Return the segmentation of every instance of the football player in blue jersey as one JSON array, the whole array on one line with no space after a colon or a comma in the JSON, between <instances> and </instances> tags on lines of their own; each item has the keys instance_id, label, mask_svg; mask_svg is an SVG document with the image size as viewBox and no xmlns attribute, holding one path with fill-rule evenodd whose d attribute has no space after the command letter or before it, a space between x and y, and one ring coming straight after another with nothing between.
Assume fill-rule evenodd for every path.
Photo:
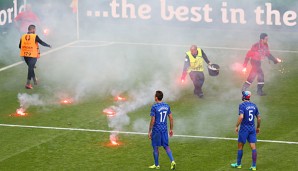
<instances>
[{"instance_id":1,"label":"football player in blue jersey","mask_svg":"<svg viewBox=\"0 0 298 171\"><path fill-rule=\"evenodd\" d=\"M149 167L149 168L156 169L160 169L159 162L159 147L162 146L165 150L171 162L171 169L174 170L176 166L171 150L169 146L168 135L167 121L167 117L168 117L170 122L170 126L169 135L173 137L173 117L170 108L170 106L166 103L162 101L163 97L163 92L161 91L156 91L155 98L156 103L152 106L150 114L151 118L149 129L148 136L151 141L153 149L154 165L150 166Z\"/></svg>"},{"instance_id":2,"label":"football player in blue jersey","mask_svg":"<svg viewBox=\"0 0 298 171\"><path fill-rule=\"evenodd\" d=\"M256 150L256 140L257 142L256 134L260 132L260 128L261 120L258 108L254 103L250 102L251 92L249 91L243 91L242 94L242 101L243 101L239 106L239 115L237 123L235 129L236 133L238 133L238 145L237 162L230 165L234 168L241 168L241 161L243 153L243 149L244 145L246 143L246 139L248 141L252 150L252 164L250 168L250 170L256 170L257 151ZM257 118L257 126L255 129L255 118ZM240 129L238 132L238 128L240 124Z\"/></svg>"}]
</instances>

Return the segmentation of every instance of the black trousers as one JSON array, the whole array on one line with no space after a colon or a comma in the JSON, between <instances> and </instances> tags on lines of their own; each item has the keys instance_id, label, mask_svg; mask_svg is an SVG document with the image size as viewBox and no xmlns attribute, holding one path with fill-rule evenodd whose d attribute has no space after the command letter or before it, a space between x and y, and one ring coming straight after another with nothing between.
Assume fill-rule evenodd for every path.
<instances>
[{"instance_id":1,"label":"black trousers","mask_svg":"<svg viewBox=\"0 0 298 171\"><path fill-rule=\"evenodd\" d=\"M204 95L203 94L202 87L204 83L204 73L199 71L191 71L189 74L190 77L193 83L194 87L194 94L200 96Z\"/></svg>"},{"instance_id":2,"label":"black trousers","mask_svg":"<svg viewBox=\"0 0 298 171\"><path fill-rule=\"evenodd\" d=\"M37 61L37 58L29 57L24 57L24 59L28 67L28 72L27 79L30 80L35 78L35 75L34 68Z\"/></svg>"}]
</instances>

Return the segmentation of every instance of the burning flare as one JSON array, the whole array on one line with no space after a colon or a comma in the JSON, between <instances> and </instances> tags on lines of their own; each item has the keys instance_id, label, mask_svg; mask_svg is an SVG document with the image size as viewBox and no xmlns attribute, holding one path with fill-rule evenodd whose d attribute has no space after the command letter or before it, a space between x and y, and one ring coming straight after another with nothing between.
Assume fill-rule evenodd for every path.
<instances>
[{"instance_id":1,"label":"burning flare","mask_svg":"<svg viewBox=\"0 0 298 171\"><path fill-rule=\"evenodd\" d=\"M248 72L247 71L247 68L243 68L242 71L244 73Z\"/></svg>"},{"instance_id":2,"label":"burning flare","mask_svg":"<svg viewBox=\"0 0 298 171\"><path fill-rule=\"evenodd\" d=\"M111 145L116 146L120 145L118 142L118 138L117 134L114 133L110 135L110 141Z\"/></svg>"},{"instance_id":3,"label":"burning flare","mask_svg":"<svg viewBox=\"0 0 298 171\"><path fill-rule=\"evenodd\" d=\"M73 102L73 100L71 99L64 99L59 102L62 104L72 104Z\"/></svg>"},{"instance_id":4,"label":"burning flare","mask_svg":"<svg viewBox=\"0 0 298 171\"><path fill-rule=\"evenodd\" d=\"M113 99L116 101L126 101L126 98L125 97L117 96Z\"/></svg>"},{"instance_id":5,"label":"burning flare","mask_svg":"<svg viewBox=\"0 0 298 171\"><path fill-rule=\"evenodd\" d=\"M107 115L108 117L112 117L115 116L116 113L114 109L110 108L107 108L103 110L103 113Z\"/></svg>"},{"instance_id":6,"label":"burning flare","mask_svg":"<svg viewBox=\"0 0 298 171\"><path fill-rule=\"evenodd\" d=\"M15 115L18 116L26 116L27 114L26 112L25 114L25 109L21 107L17 109Z\"/></svg>"},{"instance_id":7,"label":"burning flare","mask_svg":"<svg viewBox=\"0 0 298 171\"><path fill-rule=\"evenodd\" d=\"M280 59L280 58L276 58L278 63L284 62Z\"/></svg>"},{"instance_id":8,"label":"burning flare","mask_svg":"<svg viewBox=\"0 0 298 171\"><path fill-rule=\"evenodd\" d=\"M43 33L45 36L49 35L50 30L48 28L44 28L46 29L43 29Z\"/></svg>"}]
</instances>

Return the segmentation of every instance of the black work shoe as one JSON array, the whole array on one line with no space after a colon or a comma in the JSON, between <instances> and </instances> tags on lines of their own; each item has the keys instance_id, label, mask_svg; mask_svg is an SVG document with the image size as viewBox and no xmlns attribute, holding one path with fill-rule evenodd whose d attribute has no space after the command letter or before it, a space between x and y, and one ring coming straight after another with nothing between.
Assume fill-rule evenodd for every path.
<instances>
[{"instance_id":1,"label":"black work shoe","mask_svg":"<svg viewBox=\"0 0 298 171\"><path fill-rule=\"evenodd\" d=\"M204 94L199 94L198 97L200 98L204 98Z\"/></svg>"}]
</instances>

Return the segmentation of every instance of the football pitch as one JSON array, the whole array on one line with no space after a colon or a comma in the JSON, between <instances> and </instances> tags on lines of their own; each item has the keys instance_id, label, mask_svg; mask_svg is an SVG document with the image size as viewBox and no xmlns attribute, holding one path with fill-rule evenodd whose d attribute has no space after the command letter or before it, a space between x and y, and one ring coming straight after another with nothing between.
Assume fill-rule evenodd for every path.
<instances>
[{"instance_id":1,"label":"football pitch","mask_svg":"<svg viewBox=\"0 0 298 171\"><path fill-rule=\"evenodd\" d=\"M252 41L246 44L232 47L220 42L215 46L210 43L201 46L212 62L221 65L220 74L215 77L209 76L205 67L204 99L199 99L193 95L193 87L189 76L185 84L179 83L184 60L184 52L188 50L190 43L181 43L109 41L80 40L49 49L42 49L42 55L37 64L36 73L40 83L31 90L24 89L27 71L27 66L18 59L10 63L1 63L0 74L1 101L0 110L0 154L0 170L123 170L132 171L149 170L148 166L153 164L152 148L147 136L150 108L154 101L154 94L156 90L162 90L165 95L164 101L170 104L174 119L174 137L170 138L170 146L177 165L176 170L213 170L220 171L233 170L229 164L236 162L237 148L237 135L233 132L237 119L238 105L241 101L241 87L247 76L239 71L239 63L242 64L244 56ZM264 60L265 84L264 90L269 94L263 97L256 96L256 82L251 87L252 99L259 107L262 119L261 132L258 137L257 149L258 153L257 166L258 170L297 170L298 142L297 112L298 108L297 76L298 72L297 49L290 47L298 41L294 37L292 42L288 42L283 46L277 46L272 42L273 46L271 50L273 55L280 56L285 62L275 65ZM242 170L248 170L251 164L251 151L246 143L243 157ZM164 150L160 147L160 160L161 170L169 170L170 162ZM25 98L27 115L23 116L14 115L20 106L20 96ZM102 111L110 107L116 107L121 115L108 117ZM114 133L118 136L118 145L111 145L110 135ZM126 101L114 101L117 95L125 96ZM66 99L72 99L70 103L64 104L60 102Z\"/></svg>"}]
</instances>

